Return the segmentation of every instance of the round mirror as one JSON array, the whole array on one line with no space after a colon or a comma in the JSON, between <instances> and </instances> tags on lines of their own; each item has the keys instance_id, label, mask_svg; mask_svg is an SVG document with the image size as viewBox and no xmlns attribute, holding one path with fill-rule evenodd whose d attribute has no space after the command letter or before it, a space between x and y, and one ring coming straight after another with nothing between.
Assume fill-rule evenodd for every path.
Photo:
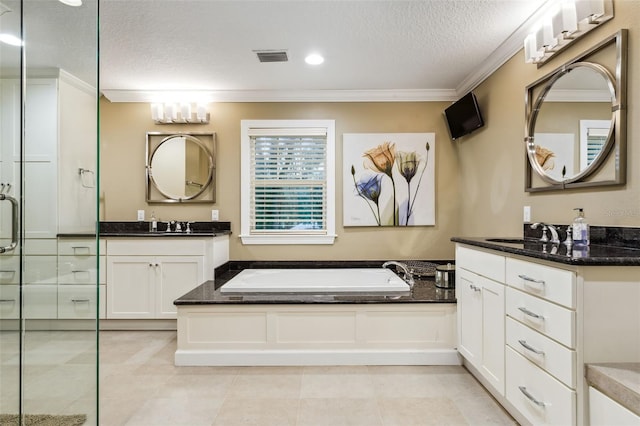
<instances>
[{"instance_id":1,"label":"round mirror","mask_svg":"<svg viewBox=\"0 0 640 426\"><path fill-rule=\"evenodd\" d=\"M607 69L597 64L586 62L577 62L564 67L555 73L545 84L538 95L529 120L526 142L528 158L532 168L548 183L568 183L577 181L591 174L603 162L614 143L614 130L615 124L614 105L616 97L613 79Z\"/></svg>"},{"instance_id":2,"label":"round mirror","mask_svg":"<svg viewBox=\"0 0 640 426\"><path fill-rule=\"evenodd\" d=\"M204 192L213 179L213 159L206 147L198 138L190 135L172 135L163 139L155 149L151 155L149 166L149 175L156 188L165 197L177 200L189 200L197 197Z\"/></svg>"}]
</instances>

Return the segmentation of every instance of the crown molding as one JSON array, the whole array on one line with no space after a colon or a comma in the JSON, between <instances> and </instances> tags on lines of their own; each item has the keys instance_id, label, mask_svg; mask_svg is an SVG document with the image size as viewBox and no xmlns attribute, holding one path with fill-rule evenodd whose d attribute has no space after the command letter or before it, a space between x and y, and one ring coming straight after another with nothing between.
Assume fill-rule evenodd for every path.
<instances>
[{"instance_id":1,"label":"crown molding","mask_svg":"<svg viewBox=\"0 0 640 426\"><path fill-rule=\"evenodd\" d=\"M103 90L102 94L111 102L142 102L149 103L183 99L188 101L211 102L413 102L436 101L454 101L457 97L456 90L429 90L423 89L417 90L406 89L404 90L289 90L283 91L275 90L203 91L158 91L118 90Z\"/></svg>"},{"instance_id":2,"label":"crown molding","mask_svg":"<svg viewBox=\"0 0 640 426\"><path fill-rule=\"evenodd\" d=\"M495 50L490 54L476 70L465 78L455 90L458 98L463 96L473 90L496 71L517 53L523 49L524 40L528 34L534 27L549 11L557 2L554 0L547 0Z\"/></svg>"}]
</instances>

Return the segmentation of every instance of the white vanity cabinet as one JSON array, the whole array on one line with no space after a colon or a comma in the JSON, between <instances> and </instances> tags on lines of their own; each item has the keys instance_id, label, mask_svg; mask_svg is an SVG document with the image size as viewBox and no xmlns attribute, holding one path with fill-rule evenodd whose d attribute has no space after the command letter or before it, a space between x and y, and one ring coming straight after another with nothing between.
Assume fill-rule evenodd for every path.
<instances>
[{"instance_id":1,"label":"white vanity cabinet","mask_svg":"<svg viewBox=\"0 0 640 426\"><path fill-rule=\"evenodd\" d=\"M209 237L150 237L133 239L123 238L107 239L106 253L107 311L107 319L171 319L177 317L177 310L173 304L174 300L206 281L213 279L214 272L213 259L214 238Z\"/></svg>"},{"instance_id":2,"label":"white vanity cabinet","mask_svg":"<svg viewBox=\"0 0 640 426\"><path fill-rule=\"evenodd\" d=\"M470 370L514 417L519 423L541 425L588 425L589 395L585 374L585 365L591 363L637 362L640 357L640 314L637 309L640 298L640 266L578 266L536 259L459 243L456 247L459 344L459 350ZM499 286L501 273L504 281L502 329L497 319L492 324L483 313L487 305L479 301L485 282ZM487 372L496 369L496 364L488 368L487 354L503 352L504 368L504 388L500 388ZM504 340L494 336L491 342L487 341L487 333L498 333ZM501 311L496 302L491 309Z\"/></svg>"},{"instance_id":3,"label":"white vanity cabinet","mask_svg":"<svg viewBox=\"0 0 640 426\"><path fill-rule=\"evenodd\" d=\"M473 250L464 247L458 246L456 250L456 295L458 303L458 349L468 362L476 368L499 394L504 395L505 354L504 349L505 310L504 283L505 257Z\"/></svg>"}]
</instances>

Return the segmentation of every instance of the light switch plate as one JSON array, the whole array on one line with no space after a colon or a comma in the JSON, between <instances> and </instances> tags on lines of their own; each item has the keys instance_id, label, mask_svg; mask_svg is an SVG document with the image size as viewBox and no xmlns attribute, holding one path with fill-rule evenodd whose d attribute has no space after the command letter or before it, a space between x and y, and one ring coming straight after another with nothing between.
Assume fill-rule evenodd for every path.
<instances>
[{"instance_id":1,"label":"light switch plate","mask_svg":"<svg viewBox=\"0 0 640 426\"><path fill-rule=\"evenodd\" d=\"M526 223L530 223L531 221L531 206L524 206L523 213L523 221Z\"/></svg>"},{"instance_id":2,"label":"light switch plate","mask_svg":"<svg viewBox=\"0 0 640 426\"><path fill-rule=\"evenodd\" d=\"M143 210L138 210L137 213L137 220L140 221L144 221L145 219L145 211Z\"/></svg>"},{"instance_id":3,"label":"light switch plate","mask_svg":"<svg viewBox=\"0 0 640 426\"><path fill-rule=\"evenodd\" d=\"M212 210L211 213L212 213L211 215L212 221L218 221L219 219L219 210Z\"/></svg>"}]
</instances>

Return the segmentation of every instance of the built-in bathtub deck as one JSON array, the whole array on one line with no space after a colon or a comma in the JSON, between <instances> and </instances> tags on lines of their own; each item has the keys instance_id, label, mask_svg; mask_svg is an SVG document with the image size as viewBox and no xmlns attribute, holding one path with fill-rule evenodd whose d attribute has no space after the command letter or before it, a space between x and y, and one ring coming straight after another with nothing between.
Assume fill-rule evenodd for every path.
<instances>
[{"instance_id":1,"label":"built-in bathtub deck","mask_svg":"<svg viewBox=\"0 0 640 426\"><path fill-rule=\"evenodd\" d=\"M218 276L215 281L208 281L175 301L178 311L178 345L175 357L175 365L451 365L460 363L455 346L455 328L456 302L454 289L438 289L433 280L417 280L412 292L394 295L342 294L271 294L225 295L220 292L220 287L240 271L232 270Z\"/></svg>"}]
</instances>

